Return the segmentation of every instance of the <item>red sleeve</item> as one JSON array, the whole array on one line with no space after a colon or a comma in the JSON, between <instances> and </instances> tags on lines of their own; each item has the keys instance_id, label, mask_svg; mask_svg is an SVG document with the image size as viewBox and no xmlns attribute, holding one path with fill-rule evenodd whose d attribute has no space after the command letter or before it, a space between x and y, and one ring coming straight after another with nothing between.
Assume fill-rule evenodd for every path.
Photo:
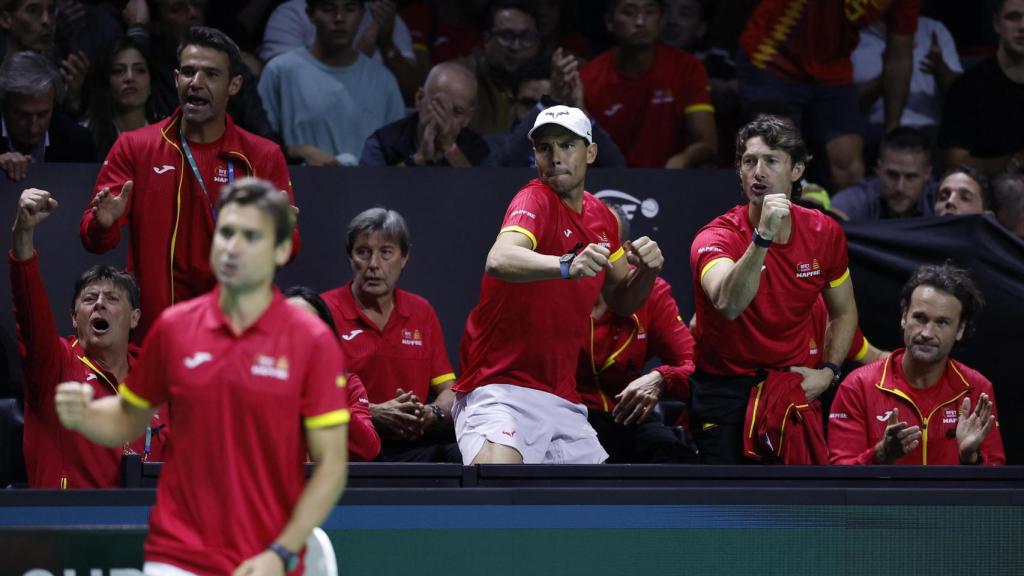
<instances>
[{"instance_id":1,"label":"red sleeve","mask_svg":"<svg viewBox=\"0 0 1024 576\"><path fill-rule=\"evenodd\" d=\"M727 258L735 262L739 260L747 248L748 240L740 239L737 231L721 226L707 226L698 232L691 247L690 263L693 276L699 281L711 264L720 259Z\"/></svg>"},{"instance_id":2,"label":"red sleeve","mask_svg":"<svg viewBox=\"0 0 1024 576\"><path fill-rule=\"evenodd\" d=\"M543 234L543 225L549 208L547 199L542 192L532 187L527 187L519 192L513 199L507 210L501 226L501 232L510 231L520 232L530 238L534 249L538 246L538 238Z\"/></svg>"},{"instance_id":3,"label":"red sleeve","mask_svg":"<svg viewBox=\"0 0 1024 576\"><path fill-rule=\"evenodd\" d=\"M850 374L840 386L831 406L828 423L828 443L830 464L874 464L874 444L870 442L869 433L865 420L867 413L864 405L862 377L862 369Z\"/></svg>"},{"instance_id":4,"label":"red sleeve","mask_svg":"<svg viewBox=\"0 0 1024 576\"><path fill-rule=\"evenodd\" d=\"M696 112L714 112L711 102L710 84L704 64L697 58L691 54L684 52L675 73L678 79L677 88L679 92L677 100L684 114Z\"/></svg>"},{"instance_id":5,"label":"red sleeve","mask_svg":"<svg viewBox=\"0 0 1024 576\"><path fill-rule=\"evenodd\" d=\"M168 401L170 393L170 383L167 377L168 371L165 358L166 346L173 336L167 334L165 319L166 315L160 315L146 335L138 360L119 388L122 398L137 407L151 409L164 404Z\"/></svg>"},{"instance_id":6,"label":"red sleeve","mask_svg":"<svg viewBox=\"0 0 1024 576\"><path fill-rule=\"evenodd\" d=\"M921 4L921 0L895 0L889 9L885 17L886 27L889 34L904 36L912 36L916 33L918 20L920 14Z\"/></svg>"},{"instance_id":7,"label":"red sleeve","mask_svg":"<svg viewBox=\"0 0 1024 576\"><path fill-rule=\"evenodd\" d=\"M347 386L348 380L344 371L341 348L337 340L325 325L315 319L309 319L318 323L307 342L310 347L309 353L306 357L306 369L302 386L301 413L307 428L319 428L348 423L350 419Z\"/></svg>"},{"instance_id":8,"label":"red sleeve","mask_svg":"<svg viewBox=\"0 0 1024 576\"><path fill-rule=\"evenodd\" d=\"M441 326L434 309L430 306L430 324L432 348L431 353L431 368L430 375L431 379L430 384L431 388L455 380L455 375L450 362L445 345L444 336Z\"/></svg>"},{"instance_id":9,"label":"red sleeve","mask_svg":"<svg viewBox=\"0 0 1024 576\"><path fill-rule=\"evenodd\" d=\"M833 288L837 287L848 280L849 270L847 239L841 227L835 222L829 218L828 223L832 231L832 239L831 244L832 248L828 253L834 256L825 264L824 275L829 287Z\"/></svg>"},{"instance_id":10,"label":"red sleeve","mask_svg":"<svg viewBox=\"0 0 1024 576\"><path fill-rule=\"evenodd\" d=\"M260 166L267 171L261 178L265 178L271 182L279 189L287 192L291 206L297 206L289 172L284 157L279 148L268 143L268 152L264 157ZM297 223L292 235L293 246L289 262L294 261L301 249L301 239Z\"/></svg>"},{"instance_id":11,"label":"red sleeve","mask_svg":"<svg viewBox=\"0 0 1024 576\"><path fill-rule=\"evenodd\" d=\"M347 386L348 402L351 418L348 429L348 448L352 459L359 461L372 461L379 455L381 448L381 440L372 423L368 397L365 387L358 376L353 373L349 373Z\"/></svg>"},{"instance_id":12,"label":"red sleeve","mask_svg":"<svg viewBox=\"0 0 1024 576\"><path fill-rule=\"evenodd\" d=\"M862 331L859 325L857 325L846 359L856 362L861 362L866 354L868 349L868 342L864 336Z\"/></svg>"},{"instance_id":13,"label":"red sleeve","mask_svg":"<svg viewBox=\"0 0 1024 576\"><path fill-rule=\"evenodd\" d=\"M52 394L57 383L61 362L57 359L70 353L57 332L56 323L40 271L37 253L27 260L19 261L9 251L9 268L16 326L23 369L26 399L32 407L41 407Z\"/></svg>"},{"instance_id":14,"label":"red sleeve","mask_svg":"<svg viewBox=\"0 0 1024 576\"><path fill-rule=\"evenodd\" d=\"M694 340L680 314L676 303L671 294L671 286L659 277L649 298L650 314L650 325L648 331L650 342L650 355L659 357L664 364L655 368L665 379L667 392L677 399L688 400L690 395L689 378L695 370L694 357Z\"/></svg>"},{"instance_id":15,"label":"red sleeve","mask_svg":"<svg viewBox=\"0 0 1024 576\"><path fill-rule=\"evenodd\" d=\"M1006 459L1001 434L997 405L992 384L978 373L980 381L976 383L976 389L972 397L972 409L976 406L981 393L987 393L992 403L992 413L995 417L995 421L987 436L980 447L980 451L983 465L1006 465Z\"/></svg>"},{"instance_id":16,"label":"red sleeve","mask_svg":"<svg viewBox=\"0 0 1024 576\"><path fill-rule=\"evenodd\" d=\"M92 199L105 187L116 193L120 193L121 188L126 181L134 179L134 157L130 150L127 137L119 137L102 165L93 190ZM121 238L121 227L127 223L135 196L144 192L136 187L123 216L109 228L104 229L96 223L91 207L86 207L80 222L80 236L85 250L94 253L104 253L117 247Z\"/></svg>"}]
</instances>

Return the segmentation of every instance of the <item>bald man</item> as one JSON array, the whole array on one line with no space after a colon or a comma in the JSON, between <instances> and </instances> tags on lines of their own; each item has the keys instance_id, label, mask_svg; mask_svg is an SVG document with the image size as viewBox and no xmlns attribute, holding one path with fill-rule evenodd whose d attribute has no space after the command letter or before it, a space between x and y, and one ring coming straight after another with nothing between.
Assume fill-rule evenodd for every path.
<instances>
[{"instance_id":1,"label":"bald man","mask_svg":"<svg viewBox=\"0 0 1024 576\"><path fill-rule=\"evenodd\" d=\"M466 167L483 165L490 154L490 149L482 137L467 127L475 112L477 97L477 81L469 69L455 62L444 62L433 67L415 97L415 113L376 130L367 140L359 164L367 166L445 166Z\"/></svg>"}]
</instances>

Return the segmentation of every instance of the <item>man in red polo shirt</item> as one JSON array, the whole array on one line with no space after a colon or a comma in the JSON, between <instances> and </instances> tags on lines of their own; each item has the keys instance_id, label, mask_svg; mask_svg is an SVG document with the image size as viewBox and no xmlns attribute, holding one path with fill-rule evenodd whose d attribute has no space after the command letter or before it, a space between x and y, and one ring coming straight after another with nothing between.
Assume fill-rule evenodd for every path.
<instances>
[{"instance_id":1,"label":"man in red polo shirt","mask_svg":"<svg viewBox=\"0 0 1024 576\"><path fill-rule=\"evenodd\" d=\"M973 331L975 321L984 304L981 294L967 273L948 264L921 266L904 285L901 298L901 323L905 348L893 351L885 360L857 369L842 383L830 409L828 442L831 462L835 464L901 464L946 465L969 464L1003 465L1005 460L992 384L983 375L950 357L954 345Z\"/></svg>"},{"instance_id":2,"label":"man in red polo shirt","mask_svg":"<svg viewBox=\"0 0 1024 576\"><path fill-rule=\"evenodd\" d=\"M378 207L359 213L348 225L346 248L353 277L350 282L322 294L337 327L348 368L366 384L374 426L382 436L381 461L461 462L453 432L451 413L455 376L449 361L439 320L427 299L396 287L408 259L411 243L407 224L399 212Z\"/></svg>"},{"instance_id":3,"label":"man in red polo shirt","mask_svg":"<svg viewBox=\"0 0 1024 576\"><path fill-rule=\"evenodd\" d=\"M792 371L801 373L800 390L789 390L801 407L815 408L817 397L840 378L840 365L848 352L857 323L857 313L847 264L846 237L836 222L819 211L802 208L790 202L793 186L802 176L808 158L806 146L792 122L764 114L742 128L737 136L737 165L747 204L735 207L699 230L692 245L690 257L696 308L696 372L692 384L691 421L703 463L738 463L742 460L744 419L751 389L764 379L764 372ZM812 334L811 311L820 294L824 298L829 315L820 369L805 368ZM824 446L817 446L819 454L824 455Z\"/></svg>"},{"instance_id":4,"label":"man in red polo shirt","mask_svg":"<svg viewBox=\"0 0 1024 576\"><path fill-rule=\"evenodd\" d=\"M219 285L210 293L168 309L153 326L135 370L120 387L121 397L92 400L91 387L75 382L60 384L55 398L61 423L102 445L118 445L138 436L158 405L168 404L179 429L162 473L145 546L145 574L229 574L279 574L296 570L299 551L313 528L323 521L342 493L346 474L346 425L349 420L341 355L333 334L318 318L288 305L272 283L275 269L289 260L294 222L286 195L269 182L248 178L234 182L222 193L210 261ZM303 463L307 450L318 464L307 484Z\"/></svg>"},{"instance_id":5,"label":"man in red polo shirt","mask_svg":"<svg viewBox=\"0 0 1024 576\"><path fill-rule=\"evenodd\" d=\"M152 323L164 308L210 291L216 282L208 261L216 216L215 207L221 187L244 175L268 179L294 199L285 160L278 145L237 127L226 112L229 99L241 90L243 61L234 42L217 29L201 27L190 28L179 51L179 67L175 75L181 106L169 119L120 136L105 160L96 181L92 200L80 220L80 236L87 251L103 254L117 247L121 240L121 227L128 225L129 244L127 269L137 275L143 296L142 315L134 340L140 343ZM297 254L299 243L297 229L292 244Z\"/></svg>"},{"instance_id":6,"label":"man in red polo shirt","mask_svg":"<svg viewBox=\"0 0 1024 576\"><path fill-rule=\"evenodd\" d=\"M46 190L26 189L21 194L12 234L12 246L9 256L11 285L24 377L25 418L24 449L29 485L34 488L114 488L120 486L120 461L123 453L137 453L155 461L160 461L168 432L159 416L155 415L144 437L115 448L100 447L60 425L54 407L54 395L58 383L69 380L84 381L98 398L117 395L117 383L123 380L134 364L137 350L128 340L139 319L139 290L132 275L106 266L96 266L83 273L76 283L72 306L72 322L77 333L65 339L60 337L40 270L39 259L34 247L35 228L57 209L57 202Z\"/></svg>"},{"instance_id":7,"label":"man in red polo shirt","mask_svg":"<svg viewBox=\"0 0 1024 576\"><path fill-rule=\"evenodd\" d=\"M480 300L467 321L460 352L462 377L454 388L457 393L454 409L456 432L464 463L600 463L608 457L597 439L575 387L575 371L581 343L586 339L588 316L600 292L616 313L629 317L646 299L665 261L657 244L645 236L626 245L637 258L636 269L626 264L615 218L602 202L583 190L586 168L596 158L597 146L593 143L590 121L579 108L552 106L539 114L529 135L533 144L539 178L528 183L511 201L499 233L487 257Z\"/></svg>"}]
</instances>

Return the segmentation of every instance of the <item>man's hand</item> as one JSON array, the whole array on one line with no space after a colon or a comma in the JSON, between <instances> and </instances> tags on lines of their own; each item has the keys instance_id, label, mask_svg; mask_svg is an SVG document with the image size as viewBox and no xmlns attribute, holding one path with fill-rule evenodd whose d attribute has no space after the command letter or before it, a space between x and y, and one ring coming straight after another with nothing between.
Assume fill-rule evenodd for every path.
<instances>
[{"instance_id":1,"label":"man's hand","mask_svg":"<svg viewBox=\"0 0 1024 576\"><path fill-rule=\"evenodd\" d=\"M71 53L65 59L60 62L60 70L67 86L67 92L65 96L65 102L73 105L76 109L81 103L82 90L90 68L90 63L86 55L83 51L79 50Z\"/></svg>"},{"instance_id":2,"label":"man's hand","mask_svg":"<svg viewBox=\"0 0 1024 576\"><path fill-rule=\"evenodd\" d=\"M551 74L550 79L552 97L564 104L584 109L584 95L583 86L578 74L579 64L575 55L559 47L552 55L551 62Z\"/></svg>"},{"instance_id":3,"label":"man's hand","mask_svg":"<svg viewBox=\"0 0 1024 576\"><path fill-rule=\"evenodd\" d=\"M132 180L128 180L122 187L120 193L116 195L112 193L108 187L104 187L93 199L89 205L99 226L103 228L111 228L125 212L132 194L134 185Z\"/></svg>"},{"instance_id":4,"label":"man's hand","mask_svg":"<svg viewBox=\"0 0 1024 576\"><path fill-rule=\"evenodd\" d=\"M423 407L416 394L398 389L396 397L381 404L370 404L371 416L374 425L382 436L404 440L414 440L422 435L421 422Z\"/></svg>"},{"instance_id":5,"label":"man's hand","mask_svg":"<svg viewBox=\"0 0 1024 576\"><path fill-rule=\"evenodd\" d=\"M394 29L397 11L397 6L393 0L376 0L368 3L368 7L373 20L376 24L378 28L376 36L376 45L382 49L391 43Z\"/></svg>"},{"instance_id":6,"label":"man's hand","mask_svg":"<svg viewBox=\"0 0 1024 576\"><path fill-rule=\"evenodd\" d=\"M645 236L633 241L627 241L625 245L625 249L631 256L629 261L635 265L641 271L648 270L654 273L658 273L662 270L664 263L664 258L658 244L653 240Z\"/></svg>"},{"instance_id":7,"label":"man's hand","mask_svg":"<svg viewBox=\"0 0 1024 576\"><path fill-rule=\"evenodd\" d=\"M883 438L875 445L875 459L876 463L890 464L917 448L920 443L922 436L919 426L908 427L907 422L899 420L898 408L894 407L889 416Z\"/></svg>"},{"instance_id":8,"label":"man's hand","mask_svg":"<svg viewBox=\"0 0 1024 576\"><path fill-rule=\"evenodd\" d=\"M957 75L944 60L937 34L933 31L929 50L919 66L920 71L925 74L933 75L940 86L947 86Z\"/></svg>"},{"instance_id":9,"label":"man's hand","mask_svg":"<svg viewBox=\"0 0 1024 576\"><path fill-rule=\"evenodd\" d=\"M417 150L413 156L413 161L416 166L424 166L434 161L437 154L437 147L436 145L438 128L431 113L429 118L419 120L424 123L424 130Z\"/></svg>"},{"instance_id":10,"label":"man's hand","mask_svg":"<svg viewBox=\"0 0 1024 576\"><path fill-rule=\"evenodd\" d=\"M13 151L0 154L0 169L4 170L10 179L16 182L25 178L28 174L28 169L32 160L31 156L26 155Z\"/></svg>"},{"instance_id":11,"label":"man's hand","mask_svg":"<svg viewBox=\"0 0 1024 576\"><path fill-rule=\"evenodd\" d=\"M651 372L636 379L629 383L624 390L615 396L616 404L612 412L614 420L617 424L628 426L643 422L651 411L657 404L664 392L664 378L660 372L656 371Z\"/></svg>"},{"instance_id":12,"label":"man's hand","mask_svg":"<svg viewBox=\"0 0 1024 576\"><path fill-rule=\"evenodd\" d=\"M992 413L992 404L987 394L982 393L979 398L978 404L972 413L971 406L971 401L969 397L965 397L959 409L959 417L956 430L956 436L961 463L975 463L979 455L978 452L996 418Z\"/></svg>"},{"instance_id":13,"label":"man's hand","mask_svg":"<svg viewBox=\"0 0 1024 576\"><path fill-rule=\"evenodd\" d=\"M20 197L16 216L13 228L14 231L30 231L54 212L58 208L58 203L48 191L32 188L23 191Z\"/></svg>"},{"instance_id":14,"label":"man's hand","mask_svg":"<svg viewBox=\"0 0 1024 576\"><path fill-rule=\"evenodd\" d=\"M429 104L436 129L436 147L435 152L439 155L444 154L455 142L460 129L457 122L453 117L451 109L451 104L439 98L433 98Z\"/></svg>"},{"instance_id":15,"label":"man's hand","mask_svg":"<svg viewBox=\"0 0 1024 576\"><path fill-rule=\"evenodd\" d=\"M791 206L790 200L786 198L785 194L779 193L765 195L763 200L760 220L757 229L760 235L764 238L768 240L774 239L775 235L780 231L790 216Z\"/></svg>"},{"instance_id":16,"label":"man's hand","mask_svg":"<svg viewBox=\"0 0 1024 576\"><path fill-rule=\"evenodd\" d=\"M832 370L827 368L818 369L814 369L803 367L795 366L790 368L790 372L795 372L800 374L804 377L801 386L809 402L814 400L826 391L831 385L834 378L834 374Z\"/></svg>"},{"instance_id":17,"label":"man's hand","mask_svg":"<svg viewBox=\"0 0 1024 576\"><path fill-rule=\"evenodd\" d=\"M91 385L77 382L65 382L57 385L55 396L55 404L58 417L62 425L69 430L77 430L82 424L86 410L93 398L94 391Z\"/></svg>"},{"instance_id":18,"label":"man's hand","mask_svg":"<svg viewBox=\"0 0 1024 576\"><path fill-rule=\"evenodd\" d=\"M588 245L579 253L574 258L569 268L569 277L572 279L577 279L597 276L603 269L609 265L610 250L600 245L592 243Z\"/></svg>"},{"instance_id":19,"label":"man's hand","mask_svg":"<svg viewBox=\"0 0 1024 576\"><path fill-rule=\"evenodd\" d=\"M235 569L231 576L281 576L285 575L283 561L277 554L270 550L266 550L246 560Z\"/></svg>"}]
</instances>

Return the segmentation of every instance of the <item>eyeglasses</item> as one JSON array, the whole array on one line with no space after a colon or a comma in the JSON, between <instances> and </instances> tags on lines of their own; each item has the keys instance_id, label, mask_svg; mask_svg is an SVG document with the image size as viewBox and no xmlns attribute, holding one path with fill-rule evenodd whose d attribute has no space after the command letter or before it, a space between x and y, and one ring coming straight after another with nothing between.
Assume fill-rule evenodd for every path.
<instances>
[{"instance_id":1,"label":"eyeglasses","mask_svg":"<svg viewBox=\"0 0 1024 576\"><path fill-rule=\"evenodd\" d=\"M503 30L501 31L494 31L490 33L502 44L508 46L514 45L517 41L521 44L527 46L535 44L539 39L539 34L534 31L517 32L509 30Z\"/></svg>"}]
</instances>

